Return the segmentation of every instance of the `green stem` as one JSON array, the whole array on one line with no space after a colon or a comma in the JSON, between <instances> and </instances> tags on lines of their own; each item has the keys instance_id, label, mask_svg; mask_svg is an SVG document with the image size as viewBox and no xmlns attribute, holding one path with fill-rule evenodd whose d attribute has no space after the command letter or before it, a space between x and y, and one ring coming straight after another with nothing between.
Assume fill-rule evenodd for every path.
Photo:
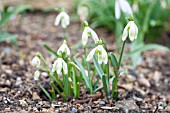
<instances>
[{"instance_id":1,"label":"green stem","mask_svg":"<svg viewBox=\"0 0 170 113\"><path fill-rule=\"evenodd\" d=\"M118 64L119 67L117 68L120 68L122 58L124 50L126 40L125 42L124 40L123 45L121 51L121 52Z\"/></svg>"},{"instance_id":2,"label":"green stem","mask_svg":"<svg viewBox=\"0 0 170 113\"><path fill-rule=\"evenodd\" d=\"M63 29L64 40L67 40L66 29Z\"/></svg>"},{"instance_id":3,"label":"green stem","mask_svg":"<svg viewBox=\"0 0 170 113\"><path fill-rule=\"evenodd\" d=\"M92 82L90 78L90 66L88 62L86 60L87 57L86 46L84 46L84 49L85 61L87 68L88 72L88 76L90 83L91 87L90 85L90 94L94 93L93 92L92 86Z\"/></svg>"}]
</instances>

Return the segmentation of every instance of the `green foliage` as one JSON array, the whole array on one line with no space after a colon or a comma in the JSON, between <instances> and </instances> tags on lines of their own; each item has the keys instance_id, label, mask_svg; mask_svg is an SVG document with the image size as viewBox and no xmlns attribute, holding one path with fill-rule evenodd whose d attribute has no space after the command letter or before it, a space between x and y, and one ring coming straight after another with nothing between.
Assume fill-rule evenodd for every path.
<instances>
[{"instance_id":1,"label":"green foliage","mask_svg":"<svg viewBox=\"0 0 170 113\"><path fill-rule=\"evenodd\" d=\"M29 5L20 5L22 6L18 6L11 9L11 7L7 6L3 7L3 9L4 10L0 11L1 15L0 24L1 27L5 26L10 18L15 15L19 13L21 13L29 9L31 9L31 6ZM10 34L2 31L0 31L0 42L6 41L7 40L11 40L15 45L16 43L16 37L18 36Z\"/></svg>"},{"instance_id":2,"label":"green foliage","mask_svg":"<svg viewBox=\"0 0 170 113\"><path fill-rule=\"evenodd\" d=\"M138 38L132 43L131 50L130 54L133 53L132 57L130 57L132 63L135 68L137 64L136 59L141 58L141 54L143 51L138 52L137 50L141 48L145 48L144 45L145 47L144 41L155 42L167 28L167 20L170 16L170 7L167 7L170 5L170 1L168 0L128 0L131 6L132 7L136 5L138 9L137 11L133 10L133 14L135 19L135 23L137 24L139 32L138 34ZM124 18L128 16L124 13L121 14L123 14L120 19L117 20L115 17L115 0L87 0L87 2L90 8L90 17L89 15L93 27L104 27L114 32L115 33L117 46L119 46L119 45L121 38L120 38L122 34L123 28L126 22ZM155 49L155 47L150 47L153 45L149 45L149 48ZM148 50L146 49L141 49L144 50ZM159 49L160 45L159 48L157 45L158 49ZM136 51L137 53L133 52Z\"/></svg>"}]
</instances>

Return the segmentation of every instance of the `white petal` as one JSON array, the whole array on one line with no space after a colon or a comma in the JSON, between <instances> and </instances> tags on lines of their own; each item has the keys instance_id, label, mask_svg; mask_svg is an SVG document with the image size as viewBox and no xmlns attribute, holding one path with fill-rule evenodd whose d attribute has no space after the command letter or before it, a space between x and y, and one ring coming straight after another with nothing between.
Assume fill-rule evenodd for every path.
<instances>
[{"instance_id":1,"label":"white petal","mask_svg":"<svg viewBox=\"0 0 170 113\"><path fill-rule=\"evenodd\" d=\"M67 45L66 43L65 45L65 50L67 55L70 56L70 50L68 46Z\"/></svg>"},{"instance_id":2,"label":"white petal","mask_svg":"<svg viewBox=\"0 0 170 113\"><path fill-rule=\"evenodd\" d=\"M56 17L55 22L55 26L58 26L62 17L62 13L61 13Z\"/></svg>"},{"instance_id":3,"label":"white petal","mask_svg":"<svg viewBox=\"0 0 170 113\"><path fill-rule=\"evenodd\" d=\"M128 35L128 30L130 26L129 27L129 22L124 29L122 36L122 41L125 41Z\"/></svg>"},{"instance_id":4,"label":"white petal","mask_svg":"<svg viewBox=\"0 0 170 113\"><path fill-rule=\"evenodd\" d=\"M57 60L56 60L53 65L52 68L52 72L55 72L56 70Z\"/></svg>"},{"instance_id":5,"label":"white petal","mask_svg":"<svg viewBox=\"0 0 170 113\"><path fill-rule=\"evenodd\" d=\"M86 26L85 28L82 35L82 44L85 45L86 45L88 38L88 30Z\"/></svg>"},{"instance_id":6,"label":"white petal","mask_svg":"<svg viewBox=\"0 0 170 113\"><path fill-rule=\"evenodd\" d=\"M36 66L38 68L39 67L41 63L39 57L35 56L32 60L31 64L33 65L31 66Z\"/></svg>"},{"instance_id":7,"label":"white petal","mask_svg":"<svg viewBox=\"0 0 170 113\"><path fill-rule=\"evenodd\" d=\"M102 59L105 64L107 64L108 60L108 56L106 51L103 47L103 45L101 49L102 53Z\"/></svg>"},{"instance_id":8,"label":"white petal","mask_svg":"<svg viewBox=\"0 0 170 113\"><path fill-rule=\"evenodd\" d=\"M67 74L68 72L67 63L62 59L63 68L64 74Z\"/></svg>"},{"instance_id":9,"label":"white petal","mask_svg":"<svg viewBox=\"0 0 170 113\"><path fill-rule=\"evenodd\" d=\"M64 29L65 28L67 27L65 19L62 19L61 21L61 25Z\"/></svg>"},{"instance_id":10,"label":"white petal","mask_svg":"<svg viewBox=\"0 0 170 113\"><path fill-rule=\"evenodd\" d=\"M119 4L117 0L115 0L115 15L116 19L119 19L121 14L120 8Z\"/></svg>"},{"instance_id":11,"label":"white petal","mask_svg":"<svg viewBox=\"0 0 170 113\"><path fill-rule=\"evenodd\" d=\"M119 4L120 2L120 7L124 13L127 13L128 15L132 14L132 10L130 5L127 0L120 0Z\"/></svg>"},{"instance_id":12,"label":"white petal","mask_svg":"<svg viewBox=\"0 0 170 113\"><path fill-rule=\"evenodd\" d=\"M103 60L102 57L102 55L100 54L98 54L98 63L101 64Z\"/></svg>"},{"instance_id":13,"label":"white petal","mask_svg":"<svg viewBox=\"0 0 170 113\"><path fill-rule=\"evenodd\" d=\"M131 41L132 41L137 38L137 35L138 31L137 27L133 21L131 21L129 32L129 37Z\"/></svg>"},{"instance_id":14,"label":"white petal","mask_svg":"<svg viewBox=\"0 0 170 113\"><path fill-rule=\"evenodd\" d=\"M63 43L58 50L57 53L58 55L61 51L62 53L65 52L69 57L70 53L70 50L67 45L66 43Z\"/></svg>"},{"instance_id":15,"label":"white petal","mask_svg":"<svg viewBox=\"0 0 170 113\"><path fill-rule=\"evenodd\" d=\"M95 42L95 45L99 40L99 39L96 33L89 27L88 28L90 31L92 37Z\"/></svg>"},{"instance_id":16,"label":"white petal","mask_svg":"<svg viewBox=\"0 0 170 113\"><path fill-rule=\"evenodd\" d=\"M34 79L35 81L39 80L40 72L41 71L36 70L38 71L35 71L34 75Z\"/></svg>"},{"instance_id":17,"label":"white petal","mask_svg":"<svg viewBox=\"0 0 170 113\"><path fill-rule=\"evenodd\" d=\"M90 61L92 59L95 52L98 47L99 46L96 47L90 51L89 55L87 56L86 61Z\"/></svg>"},{"instance_id":18,"label":"white petal","mask_svg":"<svg viewBox=\"0 0 170 113\"><path fill-rule=\"evenodd\" d=\"M58 74L60 74L62 69L62 58L58 58L57 61L56 67L57 73Z\"/></svg>"}]
</instances>

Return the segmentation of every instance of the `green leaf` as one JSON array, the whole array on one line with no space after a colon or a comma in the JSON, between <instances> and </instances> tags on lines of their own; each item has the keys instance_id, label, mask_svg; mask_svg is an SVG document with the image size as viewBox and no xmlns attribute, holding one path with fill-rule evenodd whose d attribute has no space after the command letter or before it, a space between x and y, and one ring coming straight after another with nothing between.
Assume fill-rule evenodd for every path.
<instances>
[{"instance_id":1,"label":"green leaf","mask_svg":"<svg viewBox=\"0 0 170 113\"><path fill-rule=\"evenodd\" d=\"M57 58L58 56L56 52L51 48L47 45L45 44L44 43L44 47L53 55Z\"/></svg>"},{"instance_id":2,"label":"green leaf","mask_svg":"<svg viewBox=\"0 0 170 113\"><path fill-rule=\"evenodd\" d=\"M48 71L47 67L43 66L39 66L38 69L39 70L44 71Z\"/></svg>"},{"instance_id":3,"label":"green leaf","mask_svg":"<svg viewBox=\"0 0 170 113\"><path fill-rule=\"evenodd\" d=\"M76 64L80 67L80 71L82 74L84 80L87 87L87 88L91 89L90 81L89 80L85 73L85 70L80 62L75 58L74 61L75 59Z\"/></svg>"},{"instance_id":4,"label":"green leaf","mask_svg":"<svg viewBox=\"0 0 170 113\"><path fill-rule=\"evenodd\" d=\"M130 57L133 57L134 54L140 52L141 53L148 50L158 49L166 51L169 51L170 49L168 47L157 44L144 44L143 46L137 49L135 49L126 55L124 59L126 59ZM137 45L136 44L136 46L137 46Z\"/></svg>"},{"instance_id":5,"label":"green leaf","mask_svg":"<svg viewBox=\"0 0 170 113\"><path fill-rule=\"evenodd\" d=\"M63 87L62 83L58 76L56 72L54 72L52 76L51 74L51 76L54 80L59 86L62 90L64 90Z\"/></svg>"},{"instance_id":6,"label":"green leaf","mask_svg":"<svg viewBox=\"0 0 170 113\"><path fill-rule=\"evenodd\" d=\"M15 35L10 34L2 31L0 31L0 42L1 42L5 41L10 40L15 43L16 43L16 40L17 36Z\"/></svg>"},{"instance_id":7,"label":"green leaf","mask_svg":"<svg viewBox=\"0 0 170 113\"><path fill-rule=\"evenodd\" d=\"M114 54L112 53L110 53L110 56L111 62L113 66L114 67L118 67L119 65L117 60Z\"/></svg>"},{"instance_id":8,"label":"green leaf","mask_svg":"<svg viewBox=\"0 0 170 113\"><path fill-rule=\"evenodd\" d=\"M77 84L76 77L76 73L74 68L72 68L73 76L73 85L74 89L73 90L75 99L76 97L77 99L78 94L77 96Z\"/></svg>"},{"instance_id":9,"label":"green leaf","mask_svg":"<svg viewBox=\"0 0 170 113\"><path fill-rule=\"evenodd\" d=\"M2 11L3 15L2 18L0 22L0 26L1 24L2 26L6 24L7 22L12 16L25 11L26 10L33 8L30 6L32 5L21 5L16 7L10 12L8 12L8 8L10 7L6 7L6 11L5 9L3 13Z\"/></svg>"},{"instance_id":10,"label":"green leaf","mask_svg":"<svg viewBox=\"0 0 170 113\"><path fill-rule=\"evenodd\" d=\"M98 63L96 56L94 55L93 59L94 63L94 65L100 77L101 79L104 73L99 64Z\"/></svg>"},{"instance_id":11,"label":"green leaf","mask_svg":"<svg viewBox=\"0 0 170 113\"><path fill-rule=\"evenodd\" d=\"M67 100L65 96L65 95L62 94L59 89L55 86L53 82L51 80L50 84L57 92L63 99L64 97L65 102Z\"/></svg>"},{"instance_id":12,"label":"green leaf","mask_svg":"<svg viewBox=\"0 0 170 113\"><path fill-rule=\"evenodd\" d=\"M117 99L117 88L118 78L116 76L113 80L112 85L112 97L115 99Z\"/></svg>"},{"instance_id":13,"label":"green leaf","mask_svg":"<svg viewBox=\"0 0 170 113\"><path fill-rule=\"evenodd\" d=\"M52 99L50 95L46 89L39 83L38 84L39 86L43 91L49 99L49 100L53 100Z\"/></svg>"},{"instance_id":14,"label":"green leaf","mask_svg":"<svg viewBox=\"0 0 170 113\"><path fill-rule=\"evenodd\" d=\"M104 74L102 77L103 88L106 94L106 97L109 98L110 98L110 90L108 81L108 77Z\"/></svg>"}]
</instances>

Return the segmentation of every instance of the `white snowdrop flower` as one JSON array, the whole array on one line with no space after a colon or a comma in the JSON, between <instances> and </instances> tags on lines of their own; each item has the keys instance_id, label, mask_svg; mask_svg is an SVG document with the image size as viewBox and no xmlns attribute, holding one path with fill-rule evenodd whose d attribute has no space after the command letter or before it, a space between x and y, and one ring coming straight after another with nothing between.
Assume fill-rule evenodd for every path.
<instances>
[{"instance_id":1,"label":"white snowdrop flower","mask_svg":"<svg viewBox=\"0 0 170 113\"><path fill-rule=\"evenodd\" d=\"M35 81L39 80L40 72L38 69L37 71L35 71L34 75L34 79Z\"/></svg>"},{"instance_id":2,"label":"white snowdrop flower","mask_svg":"<svg viewBox=\"0 0 170 113\"><path fill-rule=\"evenodd\" d=\"M89 54L86 59L86 61L90 61L92 59L94 54L96 54L98 58L98 62L100 65L103 61L106 65L108 61L108 56L106 51L100 43L98 46L91 50Z\"/></svg>"},{"instance_id":3,"label":"white snowdrop flower","mask_svg":"<svg viewBox=\"0 0 170 113\"><path fill-rule=\"evenodd\" d=\"M87 20L89 14L89 10L87 6L83 5L80 5L77 10L77 14L78 14L81 21L81 22L85 22L83 21Z\"/></svg>"},{"instance_id":4,"label":"white snowdrop flower","mask_svg":"<svg viewBox=\"0 0 170 113\"><path fill-rule=\"evenodd\" d=\"M132 41L136 39L138 34L138 29L135 23L133 22L135 21L129 21L125 28L124 29L122 37L122 41L125 41L127 38L129 33L129 39Z\"/></svg>"},{"instance_id":5,"label":"white snowdrop flower","mask_svg":"<svg viewBox=\"0 0 170 113\"><path fill-rule=\"evenodd\" d=\"M134 13L135 12L139 12L139 8L137 3L134 3L132 7Z\"/></svg>"},{"instance_id":6,"label":"white snowdrop flower","mask_svg":"<svg viewBox=\"0 0 170 113\"><path fill-rule=\"evenodd\" d=\"M88 78L88 72L89 71L85 70L85 73Z\"/></svg>"},{"instance_id":7,"label":"white snowdrop flower","mask_svg":"<svg viewBox=\"0 0 170 113\"><path fill-rule=\"evenodd\" d=\"M72 82L72 80L69 76L68 78L68 81L71 82Z\"/></svg>"},{"instance_id":8,"label":"white snowdrop flower","mask_svg":"<svg viewBox=\"0 0 170 113\"><path fill-rule=\"evenodd\" d=\"M85 46L88 40L88 37L91 36L95 42L96 44L99 40L99 39L96 33L89 27L87 22L86 21L84 22L85 26L84 30L82 34L82 44Z\"/></svg>"},{"instance_id":9,"label":"white snowdrop flower","mask_svg":"<svg viewBox=\"0 0 170 113\"><path fill-rule=\"evenodd\" d=\"M128 15L132 14L132 10L130 5L127 0L115 0L115 15L116 19L119 19L121 15L121 11L128 14Z\"/></svg>"},{"instance_id":10,"label":"white snowdrop flower","mask_svg":"<svg viewBox=\"0 0 170 113\"><path fill-rule=\"evenodd\" d=\"M38 68L39 67L41 63L39 58L40 57L36 56L32 59L31 65L32 63L32 66L34 66Z\"/></svg>"},{"instance_id":11,"label":"white snowdrop flower","mask_svg":"<svg viewBox=\"0 0 170 113\"><path fill-rule=\"evenodd\" d=\"M57 52L57 54L60 54L60 52L64 53L65 52L69 57L70 55L70 50L68 46L67 47L67 43L66 40L64 40L62 45L60 47Z\"/></svg>"},{"instance_id":12,"label":"white snowdrop flower","mask_svg":"<svg viewBox=\"0 0 170 113\"><path fill-rule=\"evenodd\" d=\"M62 11L56 18L55 21L55 25L58 26L61 20L61 25L64 29L65 28L70 24L70 20L69 16L66 12Z\"/></svg>"},{"instance_id":13,"label":"white snowdrop flower","mask_svg":"<svg viewBox=\"0 0 170 113\"><path fill-rule=\"evenodd\" d=\"M57 74L60 74L63 68L64 74L67 74L68 72L67 64L62 58L58 58L54 63L52 67L52 72L55 72L56 70Z\"/></svg>"}]
</instances>

